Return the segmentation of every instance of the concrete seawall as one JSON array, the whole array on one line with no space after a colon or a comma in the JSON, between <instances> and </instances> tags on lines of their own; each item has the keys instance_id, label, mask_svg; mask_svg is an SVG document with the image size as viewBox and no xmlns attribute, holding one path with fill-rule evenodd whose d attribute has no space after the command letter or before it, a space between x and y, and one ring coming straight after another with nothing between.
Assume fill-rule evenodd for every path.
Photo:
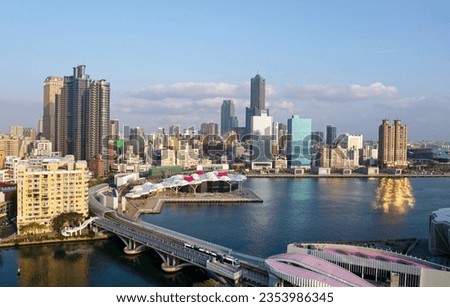
<instances>
[{"instance_id":1,"label":"concrete seawall","mask_svg":"<svg viewBox=\"0 0 450 307\"><path fill-rule=\"evenodd\" d=\"M158 195L144 199L128 200L126 205L127 211L123 215L133 220L137 220L141 214L157 214L161 213L163 207L166 203L170 204L185 205L210 205L225 204L248 203L260 203L264 201L249 189L243 189L240 191L235 191L226 193L176 193L166 194L162 193Z\"/></svg>"},{"instance_id":2,"label":"concrete seawall","mask_svg":"<svg viewBox=\"0 0 450 307\"><path fill-rule=\"evenodd\" d=\"M108 239L111 235L103 234L97 234L94 236L83 236L63 237L63 238L55 236L51 238L45 239L39 239L39 235L23 236L17 236L13 238L8 238L0 239L0 248L5 248L19 246L34 245L38 245L60 243L71 243L76 242L95 241Z\"/></svg>"},{"instance_id":3,"label":"concrete seawall","mask_svg":"<svg viewBox=\"0 0 450 307\"><path fill-rule=\"evenodd\" d=\"M328 175L301 174L296 175L289 173L278 173L276 174L245 174L247 178L299 178L297 179L306 178L450 178L450 173L446 174L426 175L428 174L402 174L398 175L388 174L372 174L368 175L364 174L341 174L335 173Z\"/></svg>"}]
</instances>

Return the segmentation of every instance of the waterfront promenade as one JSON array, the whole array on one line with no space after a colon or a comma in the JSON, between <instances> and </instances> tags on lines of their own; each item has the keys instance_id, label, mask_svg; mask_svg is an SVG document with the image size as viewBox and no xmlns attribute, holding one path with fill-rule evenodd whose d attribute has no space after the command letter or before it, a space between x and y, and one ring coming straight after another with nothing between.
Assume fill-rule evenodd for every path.
<instances>
[{"instance_id":1,"label":"waterfront promenade","mask_svg":"<svg viewBox=\"0 0 450 307\"><path fill-rule=\"evenodd\" d=\"M260 203L264 201L250 190L244 188L241 190L236 190L231 192L221 193L188 193L162 192L148 198L127 200L126 207L126 211L122 213L126 217L133 220L137 220L141 214L159 214L166 203L181 205L191 204L192 205L209 205L216 204L214 205L224 204L222 205L237 203Z\"/></svg>"},{"instance_id":2,"label":"waterfront promenade","mask_svg":"<svg viewBox=\"0 0 450 307\"><path fill-rule=\"evenodd\" d=\"M296 179L305 178L361 178L417 178L450 178L450 173L432 174L412 174L408 173L404 174L396 174L398 175L384 173L374 174L364 174L354 173L348 174L334 173L327 175L319 175L307 173L301 174L296 174L281 172L279 173L247 173L244 175L248 178L298 178Z\"/></svg>"}]
</instances>

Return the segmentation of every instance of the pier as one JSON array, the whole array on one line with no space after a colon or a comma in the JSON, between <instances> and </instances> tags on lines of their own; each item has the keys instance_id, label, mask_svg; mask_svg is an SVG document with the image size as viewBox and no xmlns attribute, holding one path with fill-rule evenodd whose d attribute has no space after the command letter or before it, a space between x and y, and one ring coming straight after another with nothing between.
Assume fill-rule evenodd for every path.
<instances>
[{"instance_id":1,"label":"pier","mask_svg":"<svg viewBox=\"0 0 450 307\"><path fill-rule=\"evenodd\" d=\"M157 214L161 213L162 209L165 204L188 205L224 205L248 203L263 203L262 199L249 189L242 188L239 192L238 190L226 193L183 193L163 192L151 197L140 199L136 199L128 200L126 206L126 211L122 214L132 220L137 220L141 214Z\"/></svg>"}]
</instances>

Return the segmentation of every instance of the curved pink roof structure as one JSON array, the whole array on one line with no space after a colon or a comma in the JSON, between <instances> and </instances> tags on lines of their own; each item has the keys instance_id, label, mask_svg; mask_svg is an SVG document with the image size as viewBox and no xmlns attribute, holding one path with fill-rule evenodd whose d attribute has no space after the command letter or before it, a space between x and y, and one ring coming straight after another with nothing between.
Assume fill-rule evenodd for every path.
<instances>
[{"instance_id":1,"label":"curved pink roof structure","mask_svg":"<svg viewBox=\"0 0 450 307\"><path fill-rule=\"evenodd\" d=\"M232 174L224 172L218 172L216 171L205 173L202 171L198 171L190 175L175 175L160 182L155 184L148 182L144 183L143 185L135 186L130 192L125 195L128 198L138 198L159 190L163 190L169 188L180 188L184 186L191 185L199 185L204 182L213 182L222 181L231 183L238 182L243 182L248 178L244 175L240 174Z\"/></svg>"},{"instance_id":2,"label":"curved pink roof structure","mask_svg":"<svg viewBox=\"0 0 450 307\"><path fill-rule=\"evenodd\" d=\"M365 248L353 248L350 246L342 246L338 248L327 247L323 249L323 251L332 253L336 253L355 256L370 259L407 265L423 268L432 268L431 266L408 259L406 258L412 258L405 255L397 254L388 251L380 250Z\"/></svg>"},{"instance_id":3,"label":"curved pink roof structure","mask_svg":"<svg viewBox=\"0 0 450 307\"><path fill-rule=\"evenodd\" d=\"M269 257L265 262L268 266L272 274L297 286L314 286L349 287L372 287L373 285L347 270L346 270L339 266L327 261L310 255L293 253L286 253Z\"/></svg>"}]
</instances>

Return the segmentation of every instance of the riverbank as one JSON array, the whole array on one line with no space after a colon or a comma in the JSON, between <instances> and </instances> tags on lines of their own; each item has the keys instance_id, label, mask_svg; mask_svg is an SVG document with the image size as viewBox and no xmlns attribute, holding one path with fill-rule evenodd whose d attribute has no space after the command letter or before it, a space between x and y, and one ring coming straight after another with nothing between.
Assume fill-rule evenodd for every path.
<instances>
[{"instance_id":1,"label":"riverbank","mask_svg":"<svg viewBox=\"0 0 450 307\"><path fill-rule=\"evenodd\" d=\"M37 236L39 235L31 236L15 236L7 238L0 238L0 248L4 248L21 246L32 245L38 245L58 243L68 243L88 241L95 241L108 239L112 236L110 234L95 234L94 236L88 235L79 236L67 237L62 238L57 236L51 237L47 235Z\"/></svg>"},{"instance_id":2,"label":"riverbank","mask_svg":"<svg viewBox=\"0 0 450 307\"><path fill-rule=\"evenodd\" d=\"M242 190L223 193L185 193L163 192L151 197L144 199L140 199L128 200L126 206L126 212L122 213L126 217L133 220L137 220L141 214L157 214L161 213L163 206L167 203L171 204L184 205L188 204L195 205L202 205L244 203L260 203L264 201L250 190L243 188Z\"/></svg>"}]
</instances>

